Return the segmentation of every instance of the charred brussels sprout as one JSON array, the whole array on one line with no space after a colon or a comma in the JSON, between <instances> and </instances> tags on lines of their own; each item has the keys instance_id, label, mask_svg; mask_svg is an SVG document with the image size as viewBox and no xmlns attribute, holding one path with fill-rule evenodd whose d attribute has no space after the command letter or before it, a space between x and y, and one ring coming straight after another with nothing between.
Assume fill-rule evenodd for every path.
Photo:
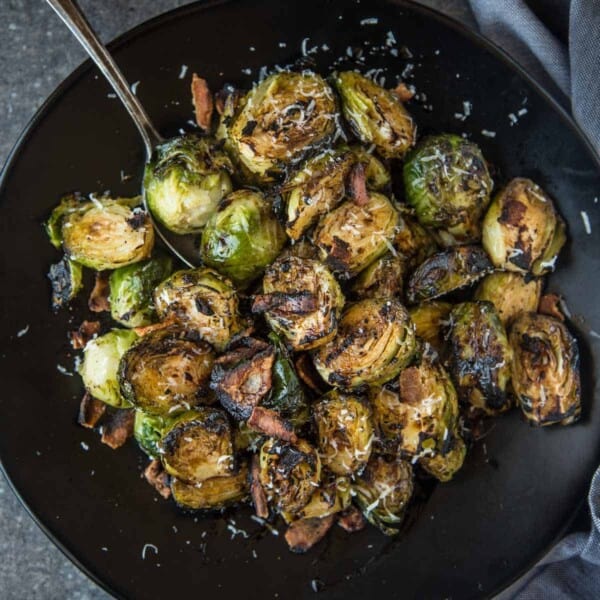
<instances>
[{"instance_id":1,"label":"charred brussels sprout","mask_svg":"<svg viewBox=\"0 0 600 600\"><path fill-rule=\"evenodd\" d=\"M318 453L307 441L300 440L295 444L274 439L268 439L260 449L260 472L259 479L269 502L278 512L283 512L293 515L297 514L308 504L315 489L319 487L321 472L321 465Z\"/></svg>"},{"instance_id":2,"label":"charred brussels sprout","mask_svg":"<svg viewBox=\"0 0 600 600\"><path fill-rule=\"evenodd\" d=\"M389 171L385 165L371 152L361 146L357 145L350 148L359 163L363 165L365 173L367 188L376 191L382 191L389 187L391 183L391 176Z\"/></svg>"},{"instance_id":3,"label":"charred brussels sprout","mask_svg":"<svg viewBox=\"0 0 600 600\"><path fill-rule=\"evenodd\" d=\"M204 263L230 278L237 286L244 287L259 276L265 268L277 257L285 242L285 233L272 211L271 206L259 192L244 189L232 193L221 202L218 209L209 220L202 234L200 250Z\"/></svg>"},{"instance_id":4,"label":"charred brussels sprout","mask_svg":"<svg viewBox=\"0 0 600 600\"><path fill-rule=\"evenodd\" d=\"M158 415L168 415L197 405L210 403L208 384L214 359L214 351L205 341L199 340L193 331L184 329L176 324L165 328L156 330L144 336L123 355L119 368L119 377L121 393L130 403L149 414Z\"/></svg>"},{"instance_id":5,"label":"charred brussels sprout","mask_svg":"<svg viewBox=\"0 0 600 600\"><path fill-rule=\"evenodd\" d=\"M475 293L475 300L488 301L494 304L503 323L506 327L520 314L524 312L536 312L540 301L542 286L542 280L538 278L527 279L519 273L497 271L486 276L480 283Z\"/></svg>"},{"instance_id":6,"label":"charred brussels sprout","mask_svg":"<svg viewBox=\"0 0 600 600\"><path fill-rule=\"evenodd\" d=\"M156 219L168 229L179 234L198 233L216 210L219 203L232 189L230 175L233 171L233 166L227 156L211 138L188 135L175 138L156 148L152 157L146 168L144 178L144 188L148 207Z\"/></svg>"},{"instance_id":7,"label":"charred brussels sprout","mask_svg":"<svg viewBox=\"0 0 600 600\"><path fill-rule=\"evenodd\" d=\"M394 246L401 257L409 268L415 268L424 262L427 258L436 253L439 249L434 239L418 222L412 215L410 211L403 206L400 206L400 218L399 223L394 241Z\"/></svg>"},{"instance_id":8,"label":"charred brussels sprout","mask_svg":"<svg viewBox=\"0 0 600 600\"><path fill-rule=\"evenodd\" d=\"M406 299L411 305L422 301L434 299L471 284L475 282L493 270L493 268L485 251L480 246L462 246L443 251L430 257L415 270L409 280L406 293Z\"/></svg>"},{"instance_id":9,"label":"charred brussels sprout","mask_svg":"<svg viewBox=\"0 0 600 600\"><path fill-rule=\"evenodd\" d=\"M155 313L152 298L152 294L156 286L170 275L172 271L172 258L165 256L160 256L149 260L122 267L113 271L109 277L111 317L117 322L128 327L139 327L151 324Z\"/></svg>"},{"instance_id":10,"label":"charred brussels sprout","mask_svg":"<svg viewBox=\"0 0 600 600\"><path fill-rule=\"evenodd\" d=\"M489 203L493 184L481 151L477 145L457 135L445 134L424 138L411 153L404 164L404 179L407 202L412 205L421 224L434 230L440 243L445 246L475 242L481 239L481 219Z\"/></svg>"},{"instance_id":11,"label":"charred brussels sprout","mask_svg":"<svg viewBox=\"0 0 600 600\"><path fill-rule=\"evenodd\" d=\"M264 312L268 324L280 335L286 338L294 350L307 350L324 344L336 334L338 320L345 301L339 285L329 270L317 260L289 257L276 260L266 271L263 281L263 295L256 296L252 308L253 312Z\"/></svg>"},{"instance_id":12,"label":"charred brussels sprout","mask_svg":"<svg viewBox=\"0 0 600 600\"><path fill-rule=\"evenodd\" d=\"M531 273L538 276L553 270L559 252L566 240L566 226L554 207L552 200L542 189L529 179L517 178L509 182L507 186L496 195L485 216L483 223L483 245L496 267L523 273Z\"/></svg>"},{"instance_id":13,"label":"charred brussels sprout","mask_svg":"<svg viewBox=\"0 0 600 600\"><path fill-rule=\"evenodd\" d=\"M568 425L578 420L581 410L580 395L579 353L576 341L563 323L549 316L532 313L523 313L514 321L510 335L510 342L514 352L512 367L512 386L524 414L531 424L542 426L554 424Z\"/></svg>"},{"instance_id":14,"label":"charred brussels sprout","mask_svg":"<svg viewBox=\"0 0 600 600\"><path fill-rule=\"evenodd\" d=\"M271 75L255 86L240 103L238 109L226 129L226 147L251 182L263 184L271 183L282 178L290 166L301 160L310 152L327 144L335 133L337 108L332 90L319 75L305 71L301 73L282 72Z\"/></svg>"},{"instance_id":15,"label":"charred brussels sprout","mask_svg":"<svg viewBox=\"0 0 600 600\"><path fill-rule=\"evenodd\" d=\"M437 479L442 482L449 482L463 465L465 459L467 450L464 441L457 431L450 435L448 441L448 447L446 453L438 453L433 456L426 456L419 459L419 463L424 470Z\"/></svg>"},{"instance_id":16,"label":"charred brussels sprout","mask_svg":"<svg viewBox=\"0 0 600 600\"><path fill-rule=\"evenodd\" d=\"M56 311L64 306L74 298L83 287L83 270L80 264L68 259L67 257L63 257L58 263L51 265L47 276L50 281L52 290L51 304L54 311Z\"/></svg>"},{"instance_id":17,"label":"charred brussels sprout","mask_svg":"<svg viewBox=\"0 0 600 600\"><path fill-rule=\"evenodd\" d=\"M168 427L169 419L156 415L148 414L140 410L135 413L134 428L134 436L140 447L150 458L155 458L160 456L160 441L163 435L164 430Z\"/></svg>"},{"instance_id":18,"label":"charred brussels sprout","mask_svg":"<svg viewBox=\"0 0 600 600\"><path fill-rule=\"evenodd\" d=\"M451 326L449 337L450 349L449 368L454 380L461 401L492 415L502 412L511 407L511 401L508 390L512 357L512 351L503 325L493 304L489 302L465 302L456 306L450 314Z\"/></svg>"},{"instance_id":19,"label":"charred brussels sprout","mask_svg":"<svg viewBox=\"0 0 600 600\"><path fill-rule=\"evenodd\" d=\"M45 223L45 230L52 245L57 249L62 248L63 238L62 229L64 218L73 212L76 212L86 206L86 200L80 194L70 194L61 198L58 205L53 209L48 219Z\"/></svg>"},{"instance_id":20,"label":"charred brussels sprout","mask_svg":"<svg viewBox=\"0 0 600 600\"><path fill-rule=\"evenodd\" d=\"M373 298L389 298L402 295L404 265L404 261L398 256L389 252L376 260L359 274L353 283L352 287L352 291L358 299Z\"/></svg>"},{"instance_id":21,"label":"charred brussels sprout","mask_svg":"<svg viewBox=\"0 0 600 600\"><path fill-rule=\"evenodd\" d=\"M360 74L353 71L345 71L334 76L335 85L341 97L344 117L348 122L353 131L362 142L368 144L374 144L380 154L386 158L402 158L414 143L416 131L412 118L397 97L387 90Z\"/></svg>"},{"instance_id":22,"label":"charred brussels sprout","mask_svg":"<svg viewBox=\"0 0 600 600\"><path fill-rule=\"evenodd\" d=\"M440 301L424 302L409 309L410 316L415 326L416 335L431 345L438 353L442 353L444 347L445 337L445 330L449 323L449 316L452 309L452 304Z\"/></svg>"},{"instance_id":23,"label":"charred brussels sprout","mask_svg":"<svg viewBox=\"0 0 600 600\"><path fill-rule=\"evenodd\" d=\"M335 272L346 278L354 276L391 248L399 222L398 212L386 197L377 193L371 193L367 203L360 206L352 201L347 201L323 217L313 232L313 242L319 249L321 259Z\"/></svg>"},{"instance_id":24,"label":"charred brussels sprout","mask_svg":"<svg viewBox=\"0 0 600 600\"><path fill-rule=\"evenodd\" d=\"M413 494L413 474L411 466L408 462L395 458L379 456L373 456L362 475L358 477L352 487L358 504L367 520L387 535L394 535L398 533L398 527L403 520L406 508Z\"/></svg>"},{"instance_id":25,"label":"charred brussels sprout","mask_svg":"<svg viewBox=\"0 0 600 600\"><path fill-rule=\"evenodd\" d=\"M129 330L114 329L109 332L88 342L85 347L83 361L79 368L79 373L88 392L95 398L117 408L125 408L131 406L130 402L122 395L119 388L118 371L121 358L135 341L138 337L134 332Z\"/></svg>"},{"instance_id":26,"label":"charred brussels sprout","mask_svg":"<svg viewBox=\"0 0 600 600\"><path fill-rule=\"evenodd\" d=\"M314 418L317 429L319 453L323 466L338 475L350 475L361 472L367 463L371 454L373 438L373 428L371 412L369 405L359 397L341 393L333 389L313 407Z\"/></svg>"},{"instance_id":27,"label":"charred brussels sprout","mask_svg":"<svg viewBox=\"0 0 600 600\"><path fill-rule=\"evenodd\" d=\"M395 299L367 299L351 305L343 314L338 327L337 335L329 342L314 353L314 363L318 371L325 381L336 387L353 388L363 384L381 384L395 377L408 363L414 355L416 347L414 328L406 309Z\"/></svg>"},{"instance_id":28,"label":"charred brussels sprout","mask_svg":"<svg viewBox=\"0 0 600 600\"><path fill-rule=\"evenodd\" d=\"M183 324L197 331L200 336L221 352L234 334L242 328L241 319L238 310L238 297L230 280L211 269L205 268L177 271L154 290L154 301L157 312L161 319L173 318Z\"/></svg>"},{"instance_id":29,"label":"charred brussels sprout","mask_svg":"<svg viewBox=\"0 0 600 600\"><path fill-rule=\"evenodd\" d=\"M288 522L296 519L317 518L323 518L327 516L341 512L347 508L351 502L351 484L348 477L327 474L319 487L315 489L308 503L299 512L294 515L284 513L283 516Z\"/></svg>"}]
</instances>

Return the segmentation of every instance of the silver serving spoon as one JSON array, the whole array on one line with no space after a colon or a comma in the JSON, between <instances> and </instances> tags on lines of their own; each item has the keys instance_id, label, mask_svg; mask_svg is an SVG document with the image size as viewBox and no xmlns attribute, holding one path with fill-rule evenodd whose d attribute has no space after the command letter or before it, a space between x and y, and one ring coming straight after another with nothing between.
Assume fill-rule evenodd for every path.
<instances>
[{"instance_id":1,"label":"silver serving spoon","mask_svg":"<svg viewBox=\"0 0 600 600\"><path fill-rule=\"evenodd\" d=\"M84 48L110 84L123 104L138 129L144 143L147 161L149 160L155 147L165 141L156 130L138 99L132 92L128 83L105 46L101 42L93 30L79 7L74 0L47 0L48 4L53 8ZM198 266L188 257L194 255L190 247L189 239L177 238L177 244L181 246L181 250L175 247L170 235L161 230L153 219L153 224L156 232L170 252L189 267ZM144 193L143 201L146 211L150 214Z\"/></svg>"}]
</instances>

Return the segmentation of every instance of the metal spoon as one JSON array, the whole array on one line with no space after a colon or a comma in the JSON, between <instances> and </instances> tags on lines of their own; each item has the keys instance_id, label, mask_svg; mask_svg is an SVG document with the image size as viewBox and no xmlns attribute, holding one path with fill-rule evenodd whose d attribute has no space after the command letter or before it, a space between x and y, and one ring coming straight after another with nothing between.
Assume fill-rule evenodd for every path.
<instances>
[{"instance_id":1,"label":"metal spoon","mask_svg":"<svg viewBox=\"0 0 600 600\"><path fill-rule=\"evenodd\" d=\"M84 48L110 84L123 104L138 129L144 143L147 161L149 160L155 147L165 141L156 130L138 99L132 92L128 83L106 48L101 42L93 30L79 7L74 0L47 0L48 4L53 8ZM180 236L176 238L176 242L180 249L176 248L172 236L161 230L153 219L153 224L156 232L170 252L189 267L197 266L191 258L195 256L190 240ZM143 201L146 211L150 214L144 193Z\"/></svg>"}]
</instances>

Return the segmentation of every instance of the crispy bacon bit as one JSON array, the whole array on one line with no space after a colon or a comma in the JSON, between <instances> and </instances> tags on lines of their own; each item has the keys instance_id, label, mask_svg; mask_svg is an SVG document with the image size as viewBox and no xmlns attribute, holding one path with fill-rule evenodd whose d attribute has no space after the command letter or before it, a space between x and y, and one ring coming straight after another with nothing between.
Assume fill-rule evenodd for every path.
<instances>
[{"instance_id":1,"label":"crispy bacon bit","mask_svg":"<svg viewBox=\"0 0 600 600\"><path fill-rule=\"evenodd\" d=\"M414 97L414 92L410 90L404 82L400 82L392 91L392 92L401 102L405 102L410 100Z\"/></svg>"},{"instance_id":2,"label":"crispy bacon bit","mask_svg":"<svg viewBox=\"0 0 600 600\"><path fill-rule=\"evenodd\" d=\"M263 433L272 437L278 438L291 443L296 443L298 439L291 424L280 416L276 411L259 406L255 406L250 417L246 424L253 430Z\"/></svg>"},{"instance_id":3,"label":"crispy bacon bit","mask_svg":"<svg viewBox=\"0 0 600 600\"><path fill-rule=\"evenodd\" d=\"M338 515L338 525L348 532L353 533L361 530L366 526L366 521L361 511L356 506L351 506L343 512Z\"/></svg>"},{"instance_id":4,"label":"crispy bacon bit","mask_svg":"<svg viewBox=\"0 0 600 600\"><path fill-rule=\"evenodd\" d=\"M321 395L325 393L326 389L325 384L315 368L313 362L308 354L299 354L295 361L295 365L297 373L301 380L312 390Z\"/></svg>"},{"instance_id":5,"label":"crispy bacon bit","mask_svg":"<svg viewBox=\"0 0 600 600\"><path fill-rule=\"evenodd\" d=\"M103 402L93 397L86 391L81 401L78 418L78 423L84 427L89 428L94 428L106 410L106 404Z\"/></svg>"},{"instance_id":6,"label":"crispy bacon bit","mask_svg":"<svg viewBox=\"0 0 600 600\"><path fill-rule=\"evenodd\" d=\"M409 404L416 404L422 400L423 396L423 391L419 371L416 367L410 367L405 369L401 372L399 381L401 400Z\"/></svg>"},{"instance_id":7,"label":"crispy bacon bit","mask_svg":"<svg viewBox=\"0 0 600 600\"><path fill-rule=\"evenodd\" d=\"M168 483L169 479L168 475L162 466L161 462L157 459L153 459L144 471L144 476L146 480L163 498L167 499L171 496L171 491Z\"/></svg>"},{"instance_id":8,"label":"crispy bacon bit","mask_svg":"<svg viewBox=\"0 0 600 600\"><path fill-rule=\"evenodd\" d=\"M101 441L113 449L121 447L129 437L133 435L133 430L135 411L131 409L120 409L113 413L107 423L103 425Z\"/></svg>"},{"instance_id":9,"label":"crispy bacon bit","mask_svg":"<svg viewBox=\"0 0 600 600\"><path fill-rule=\"evenodd\" d=\"M199 127L206 131L210 128L211 120L214 106L213 99L206 80L194 73L192 77L191 90L193 103L195 108L196 121Z\"/></svg>"},{"instance_id":10,"label":"crispy bacon bit","mask_svg":"<svg viewBox=\"0 0 600 600\"><path fill-rule=\"evenodd\" d=\"M153 324L146 326L132 328L137 335L141 337L146 335L154 331L160 330L168 327L176 323L176 317L173 315L169 315L162 321L158 323Z\"/></svg>"},{"instance_id":11,"label":"crispy bacon bit","mask_svg":"<svg viewBox=\"0 0 600 600\"><path fill-rule=\"evenodd\" d=\"M264 490L260 482L259 475L260 470L259 459L257 455L254 455L252 459L251 474L251 480L250 491L254 506L256 516L263 519L268 518L269 512L266 495Z\"/></svg>"},{"instance_id":12,"label":"crispy bacon bit","mask_svg":"<svg viewBox=\"0 0 600 600\"><path fill-rule=\"evenodd\" d=\"M261 295L255 295L252 307L252 312L257 313L268 311L274 311L281 314L291 314L298 315L309 314L317 309L317 299L315 295L309 292L301 291L302 292L287 293L277 292Z\"/></svg>"},{"instance_id":13,"label":"crispy bacon bit","mask_svg":"<svg viewBox=\"0 0 600 600\"><path fill-rule=\"evenodd\" d=\"M84 320L76 331L71 331L69 335L72 347L75 349L80 349L84 348L88 341L100 332L101 326L99 321L90 321Z\"/></svg>"},{"instance_id":14,"label":"crispy bacon bit","mask_svg":"<svg viewBox=\"0 0 600 600\"><path fill-rule=\"evenodd\" d=\"M88 302L89 309L93 312L101 312L110 311L110 306L109 297L110 291L108 273L104 272L97 272L96 275L94 287L90 295Z\"/></svg>"},{"instance_id":15,"label":"crispy bacon bit","mask_svg":"<svg viewBox=\"0 0 600 600\"><path fill-rule=\"evenodd\" d=\"M369 200L369 196L367 191L365 169L363 163L357 163L351 170L348 180L348 189L350 197L351 197L356 205L361 206L368 204Z\"/></svg>"},{"instance_id":16,"label":"crispy bacon bit","mask_svg":"<svg viewBox=\"0 0 600 600\"><path fill-rule=\"evenodd\" d=\"M292 523L288 528L285 534L285 538L291 551L297 553L304 553L310 549L324 537L333 524L335 519L335 515L330 515L322 518L311 518L301 519Z\"/></svg>"},{"instance_id":17,"label":"crispy bacon bit","mask_svg":"<svg viewBox=\"0 0 600 600\"><path fill-rule=\"evenodd\" d=\"M564 322L565 321L565 317L560 308L560 302L561 298L558 294L550 293L542 296L539 304L538 311L539 313L554 317Z\"/></svg>"}]
</instances>

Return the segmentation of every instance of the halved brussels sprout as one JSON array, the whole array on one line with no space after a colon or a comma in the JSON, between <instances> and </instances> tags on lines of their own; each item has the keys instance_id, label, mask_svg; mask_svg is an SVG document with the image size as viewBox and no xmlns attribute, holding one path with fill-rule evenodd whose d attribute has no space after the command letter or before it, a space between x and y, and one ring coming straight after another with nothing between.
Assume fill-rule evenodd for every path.
<instances>
[{"instance_id":1,"label":"halved brussels sprout","mask_svg":"<svg viewBox=\"0 0 600 600\"><path fill-rule=\"evenodd\" d=\"M157 415L152 415L137 409L135 416L134 425L134 436L140 447L149 457L156 458L160 456L160 441L164 432L168 427L170 422L170 418Z\"/></svg>"},{"instance_id":2,"label":"halved brussels sprout","mask_svg":"<svg viewBox=\"0 0 600 600\"><path fill-rule=\"evenodd\" d=\"M287 208L286 233L293 240L298 240L320 217L335 208L344 199L346 192L346 180L356 160L354 154L347 150L327 150L317 156L308 159L289 181L285 183L282 189L283 197Z\"/></svg>"},{"instance_id":3,"label":"halved brussels sprout","mask_svg":"<svg viewBox=\"0 0 600 600\"><path fill-rule=\"evenodd\" d=\"M63 248L68 258L86 267L98 270L114 269L140 261L150 256L154 242L154 231L149 215L138 206L141 201L139 197L130 199L122 198L114 199L103 197L82 203L75 210L69 211L63 216L61 230Z\"/></svg>"},{"instance_id":4,"label":"halved brussels sprout","mask_svg":"<svg viewBox=\"0 0 600 600\"><path fill-rule=\"evenodd\" d=\"M520 273L497 271L486 276L477 287L474 298L477 300L493 302L503 323L506 327L520 314L524 312L536 312L540 301L543 281L539 278L526 278Z\"/></svg>"},{"instance_id":5,"label":"halved brussels sprout","mask_svg":"<svg viewBox=\"0 0 600 600\"><path fill-rule=\"evenodd\" d=\"M282 249L286 239L284 231L273 213L271 206L259 192L243 189L229 194L220 204L217 210L208 221L202 234L200 250L204 263L230 278L238 286L245 287L262 273L265 267L273 262Z\"/></svg>"},{"instance_id":6,"label":"halved brussels sprout","mask_svg":"<svg viewBox=\"0 0 600 600\"><path fill-rule=\"evenodd\" d=\"M378 152L385 158L402 158L415 141L416 129L409 113L395 95L362 75L353 71L340 72L334 76L334 82L341 97L344 116L355 134L363 143L374 144Z\"/></svg>"},{"instance_id":7,"label":"halved brussels sprout","mask_svg":"<svg viewBox=\"0 0 600 600\"><path fill-rule=\"evenodd\" d=\"M471 284L477 281L494 269L485 251L480 246L460 246L437 253L426 260L414 271L409 280L406 295L407 300L411 305L422 301L434 299Z\"/></svg>"},{"instance_id":8,"label":"halved brussels sprout","mask_svg":"<svg viewBox=\"0 0 600 600\"><path fill-rule=\"evenodd\" d=\"M514 321L510 334L510 342L514 352L512 364L512 386L525 417L534 425L543 426L554 424L567 425L579 420L581 409L581 390L579 368L579 353L577 343L564 324L552 317L534 313L523 313Z\"/></svg>"},{"instance_id":9,"label":"halved brussels sprout","mask_svg":"<svg viewBox=\"0 0 600 600\"><path fill-rule=\"evenodd\" d=\"M424 470L437 479L442 482L447 482L451 480L464 463L467 451L465 443L459 433L456 431L451 433L448 440L449 444L446 453L438 453L433 456L425 456L420 458L418 462Z\"/></svg>"},{"instance_id":10,"label":"halved brussels sprout","mask_svg":"<svg viewBox=\"0 0 600 600\"><path fill-rule=\"evenodd\" d=\"M294 350L307 350L324 344L335 336L340 313L345 301L338 283L326 266L316 260L288 256L278 259L266 270L263 282L263 294L256 297L252 308L253 312L263 312L270 327L280 335L286 338Z\"/></svg>"},{"instance_id":11,"label":"halved brussels sprout","mask_svg":"<svg viewBox=\"0 0 600 600\"><path fill-rule=\"evenodd\" d=\"M354 145L350 147L356 159L364 166L367 188L376 191L384 191L391 183L391 176L389 171L385 165L371 152L359 145Z\"/></svg>"},{"instance_id":12,"label":"halved brussels sprout","mask_svg":"<svg viewBox=\"0 0 600 600\"><path fill-rule=\"evenodd\" d=\"M146 167L144 177L144 191L149 209L157 220L168 229L179 234L198 233L216 210L220 200L233 190L230 175L233 171L233 164L214 139L192 135L186 135L172 139L156 148L151 159Z\"/></svg>"},{"instance_id":13,"label":"halved brussels sprout","mask_svg":"<svg viewBox=\"0 0 600 600\"><path fill-rule=\"evenodd\" d=\"M450 303L439 301L431 301L422 303L409 309L410 316L415 326L416 335L431 345L441 355L445 344L445 331L449 323L449 316L453 307Z\"/></svg>"},{"instance_id":14,"label":"halved brussels sprout","mask_svg":"<svg viewBox=\"0 0 600 600\"><path fill-rule=\"evenodd\" d=\"M416 344L414 328L406 309L395 299L367 299L353 304L344 312L340 321L337 334L331 341L316 350L313 358L315 366L323 379L331 385L348 389L364 384L381 384L393 378L406 366L413 356L416 349Z\"/></svg>"},{"instance_id":15,"label":"halved brussels sprout","mask_svg":"<svg viewBox=\"0 0 600 600\"><path fill-rule=\"evenodd\" d=\"M247 179L256 183L267 184L282 178L288 168L316 149L325 146L332 138L336 130L336 119L337 109L333 91L319 75L306 71L301 73L287 72L275 73L256 85L244 98L226 129L226 148L245 173Z\"/></svg>"},{"instance_id":16,"label":"halved brussels sprout","mask_svg":"<svg viewBox=\"0 0 600 600\"><path fill-rule=\"evenodd\" d=\"M294 444L271 438L262 445L260 452L260 482L266 494L269 504L279 512L284 512L290 515L297 515L309 502L315 489L319 487L321 475L321 465L318 453L306 440L299 440Z\"/></svg>"},{"instance_id":17,"label":"halved brussels sprout","mask_svg":"<svg viewBox=\"0 0 600 600\"><path fill-rule=\"evenodd\" d=\"M371 410L367 402L357 396L341 393L336 390L332 390L313 406L313 414L317 430L319 454L323 465L336 475L349 475L360 473L366 465L370 457L373 440L373 426Z\"/></svg>"},{"instance_id":18,"label":"halved brussels sprout","mask_svg":"<svg viewBox=\"0 0 600 600\"><path fill-rule=\"evenodd\" d=\"M559 252L566 240L566 226L556 211L551 198L537 185L531 179L517 178L510 181L505 188L496 195L485 216L483 223L483 245L495 266L506 270L524 273L530 272L538 276L553 270Z\"/></svg>"},{"instance_id":19,"label":"halved brussels sprout","mask_svg":"<svg viewBox=\"0 0 600 600\"><path fill-rule=\"evenodd\" d=\"M152 297L155 287L170 275L172 271L172 259L167 256L161 256L116 269L109 276L111 317L117 322L127 327L139 327L151 324L155 315Z\"/></svg>"},{"instance_id":20,"label":"halved brussels sprout","mask_svg":"<svg viewBox=\"0 0 600 600\"><path fill-rule=\"evenodd\" d=\"M493 304L489 302L463 302L455 306L450 315L451 326L448 339L450 346L449 369L453 377L459 397L464 402L491 415L497 414L510 408L512 404L508 389L510 381L511 362L513 354L503 325Z\"/></svg>"},{"instance_id":21,"label":"halved brussels sprout","mask_svg":"<svg viewBox=\"0 0 600 600\"><path fill-rule=\"evenodd\" d=\"M399 223L394 241L394 246L401 258L405 261L408 268L415 268L424 262L427 258L436 253L439 249L437 244L429 232L425 230L413 216L410 210L402 205L398 205L400 216Z\"/></svg>"},{"instance_id":22,"label":"halved brussels sprout","mask_svg":"<svg viewBox=\"0 0 600 600\"><path fill-rule=\"evenodd\" d=\"M134 331L118 329L114 329L109 332L91 340L85 345L83 361L78 369L86 389L93 397L117 408L126 408L132 405L120 392L118 377L118 371L121 358L135 341L137 337Z\"/></svg>"},{"instance_id":23,"label":"halved brussels sprout","mask_svg":"<svg viewBox=\"0 0 600 600\"><path fill-rule=\"evenodd\" d=\"M234 468L235 458L233 450L231 429L225 414L218 409L203 407L196 410L188 411L175 418L163 435L160 444L162 464L169 474L186 483L194 484L215 477L229 476L235 472Z\"/></svg>"},{"instance_id":24,"label":"halved brussels sprout","mask_svg":"<svg viewBox=\"0 0 600 600\"><path fill-rule=\"evenodd\" d=\"M394 535L398 533L398 527L403 520L406 508L412 496L414 487L412 466L407 462L397 458L378 456L372 456L364 472L357 478L352 487L357 502L367 520L387 535Z\"/></svg>"},{"instance_id":25,"label":"halved brussels sprout","mask_svg":"<svg viewBox=\"0 0 600 600\"><path fill-rule=\"evenodd\" d=\"M77 211L86 205L86 201L82 195L78 194L70 194L61 198L58 205L52 211L49 218L44 224L46 232L51 243L56 249L62 248L63 239L62 228L65 217L69 214Z\"/></svg>"},{"instance_id":26,"label":"halved brussels sprout","mask_svg":"<svg viewBox=\"0 0 600 600\"><path fill-rule=\"evenodd\" d=\"M213 399L209 394L208 384L214 359L214 351L208 343L199 339L194 331L185 329L176 324L150 332L144 336L122 356L119 368L119 378L121 394L134 406L150 414L157 415L169 415L197 405L210 403Z\"/></svg>"},{"instance_id":27,"label":"halved brussels sprout","mask_svg":"<svg viewBox=\"0 0 600 600\"><path fill-rule=\"evenodd\" d=\"M83 270L81 265L71 260L64 256L58 263L51 265L47 276L50 281L52 290L51 303L53 311L56 311L64 306L74 298L83 287Z\"/></svg>"},{"instance_id":28,"label":"halved brussels sprout","mask_svg":"<svg viewBox=\"0 0 600 600\"><path fill-rule=\"evenodd\" d=\"M296 514L283 513L284 519L289 522L299 519L312 518L321 518L341 512L350 506L351 502L351 483L348 477L327 474L319 487L315 489L308 503Z\"/></svg>"},{"instance_id":29,"label":"halved brussels sprout","mask_svg":"<svg viewBox=\"0 0 600 600\"><path fill-rule=\"evenodd\" d=\"M230 280L211 269L205 268L177 271L154 290L154 302L158 315L163 320L172 317L183 324L197 331L199 335L221 352L229 341L242 327L241 319L238 310L238 297Z\"/></svg>"},{"instance_id":30,"label":"halved brussels sprout","mask_svg":"<svg viewBox=\"0 0 600 600\"><path fill-rule=\"evenodd\" d=\"M369 194L369 202L360 206L352 201L347 201L324 216L315 229L312 242L319 248L321 259L335 272L346 278L354 276L391 248L396 234L399 221L398 213L390 201L383 195L374 192Z\"/></svg>"},{"instance_id":31,"label":"halved brussels sprout","mask_svg":"<svg viewBox=\"0 0 600 600\"><path fill-rule=\"evenodd\" d=\"M475 242L481 240L481 218L490 201L490 196L493 185L484 157L476 144L457 135L443 134L424 138L410 154L404 165L404 180L407 202L414 207L418 219L421 224L432 229L441 244L445 246Z\"/></svg>"},{"instance_id":32,"label":"halved brussels sprout","mask_svg":"<svg viewBox=\"0 0 600 600\"><path fill-rule=\"evenodd\" d=\"M353 293L358 299L373 298L389 298L402 295L403 287L403 276L405 268L405 262L397 255L388 252L373 262L356 277L351 288Z\"/></svg>"}]
</instances>

